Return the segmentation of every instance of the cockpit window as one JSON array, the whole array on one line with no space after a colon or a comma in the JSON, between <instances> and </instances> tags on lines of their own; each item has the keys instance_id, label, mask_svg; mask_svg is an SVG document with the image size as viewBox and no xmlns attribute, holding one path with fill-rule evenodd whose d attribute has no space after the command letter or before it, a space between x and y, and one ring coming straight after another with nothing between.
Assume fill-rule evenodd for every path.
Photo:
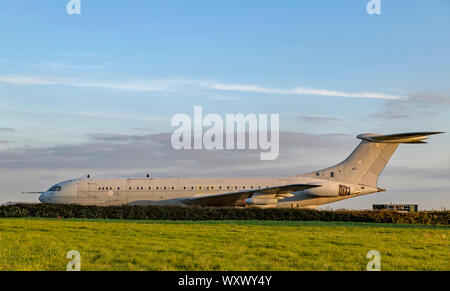
<instances>
[{"instance_id":1,"label":"cockpit window","mask_svg":"<svg viewBox=\"0 0 450 291\"><path fill-rule=\"evenodd\" d=\"M61 186L57 185L53 186L47 191L52 192L57 191L61 191Z\"/></svg>"}]
</instances>

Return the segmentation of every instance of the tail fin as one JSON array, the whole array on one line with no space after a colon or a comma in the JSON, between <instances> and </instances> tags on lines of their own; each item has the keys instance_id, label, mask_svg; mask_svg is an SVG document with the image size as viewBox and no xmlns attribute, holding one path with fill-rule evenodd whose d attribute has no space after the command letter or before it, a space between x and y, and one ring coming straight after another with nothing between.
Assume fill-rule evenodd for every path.
<instances>
[{"instance_id":1,"label":"tail fin","mask_svg":"<svg viewBox=\"0 0 450 291\"><path fill-rule=\"evenodd\" d=\"M363 140L348 158L341 163L335 166L304 175L304 176L338 181L346 183L364 185L373 187L377 187L377 180L400 143L408 143L412 144L427 143L423 141L427 139L429 135L439 134L443 132L418 132L416 133L405 133L389 135L367 134L360 134L357 138Z\"/></svg>"}]
</instances>

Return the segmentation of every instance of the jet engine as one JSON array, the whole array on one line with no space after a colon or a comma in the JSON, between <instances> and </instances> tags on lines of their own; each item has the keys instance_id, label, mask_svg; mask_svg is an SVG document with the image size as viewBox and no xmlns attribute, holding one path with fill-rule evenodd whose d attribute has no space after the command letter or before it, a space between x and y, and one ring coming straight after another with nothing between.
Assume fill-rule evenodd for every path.
<instances>
[{"instance_id":1,"label":"jet engine","mask_svg":"<svg viewBox=\"0 0 450 291\"><path fill-rule=\"evenodd\" d=\"M256 197L254 198L249 198L245 200L245 203L252 206L263 206L274 205L274 206L278 203L278 199L260 198Z\"/></svg>"},{"instance_id":2,"label":"jet engine","mask_svg":"<svg viewBox=\"0 0 450 291\"><path fill-rule=\"evenodd\" d=\"M323 181L325 182L310 183L310 185L316 185L321 187L318 187L305 190L304 193L311 196L324 197L335 197L340 196L340 185L336 183L329 181L331 182Z\"/></svg>"}]
</instances>

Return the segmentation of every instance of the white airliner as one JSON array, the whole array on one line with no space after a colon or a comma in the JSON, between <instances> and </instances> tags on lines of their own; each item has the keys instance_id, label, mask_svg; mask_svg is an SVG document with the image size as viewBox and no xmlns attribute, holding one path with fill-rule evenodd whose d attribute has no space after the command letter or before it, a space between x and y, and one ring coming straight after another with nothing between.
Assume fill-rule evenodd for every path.
<instances>
[{"instance_id":1,"label":"white airliner","mask_svg":"<svg viewBox=\"0 0 450 291\"><path fill-rule=\"evenodd\" d=\"M41 193L39 200L44 203L63 204L95 205L100 206L125 205L208 206L250 206L264 208L280 207L285 208L313 208L326 204L342 200L378 192L386 191L377 187L378 178L400 143L417 144L424 144L429 135L439 134L443 132L417 132L387 135L369 134L363 134L358 136L362 141L348 158L338 165L329 168L291 177L271 178L131 178L99 179L87 178L71 180L59 183L51 187L48 191Z\"/></svg>"}]
</instances>

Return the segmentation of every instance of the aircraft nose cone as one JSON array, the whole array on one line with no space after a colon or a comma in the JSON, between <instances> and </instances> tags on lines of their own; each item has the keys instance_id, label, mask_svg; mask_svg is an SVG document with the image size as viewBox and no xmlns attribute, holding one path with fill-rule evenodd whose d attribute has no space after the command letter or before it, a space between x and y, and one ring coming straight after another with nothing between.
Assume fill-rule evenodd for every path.
<instances>
[{"instance_id":1,"label":"aircraft nose cone","mask_svg":"<svg viewBox=\"0 0 450 291\"><path fill-rule=\"evenodd\" d=\"M48 201L48 199L47 192L45 192L41 194L38 199L39 199L39 201L43 203L47 203Z\"/></svg>"}]
</instances>

